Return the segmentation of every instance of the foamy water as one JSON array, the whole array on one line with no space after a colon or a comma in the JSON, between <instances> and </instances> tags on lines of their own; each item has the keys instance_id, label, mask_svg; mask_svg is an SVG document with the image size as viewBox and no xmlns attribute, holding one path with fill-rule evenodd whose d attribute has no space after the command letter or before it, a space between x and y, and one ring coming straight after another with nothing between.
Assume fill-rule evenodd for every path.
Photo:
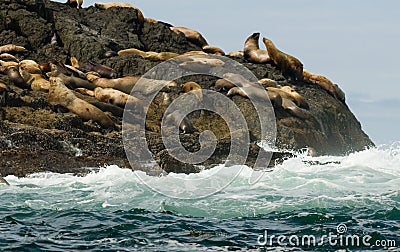
<instances>
[{"instance_id":1,"label":"foamy water","mask_svg":"<svg viewBox=\"0 0 400 252\"><path fill-rule=\"evenodd\" d=\"M138 208L150 211L171 211L177 214L200 217L216 217L220 218L254 216L265 214L274 211L314 208L327 208L336 206L359 207L366 206L377 209L399 207L400 169L400 152L399 143L389 146L383 146L340 157L333 156L311 157L301 154L285 161L271 170L254 172L250 167L218 167L195 174L171 174L161 177L150 177L139 171L133 171L115 166L104 167L83 177L79 177L66 174L44 173L33 174L25 178L10 176L5 178L12 185L8 187L3 186L0 193L14 199L9 203L15 206L25 206L34 209L49 209L60 210L71 209L94 210L108 209L112 211ZM152 190L153 186L161 187L166 192L175 192L177 187L182 190L181 182L186 180L185 197L207 188L221 188L234 177L235 179L222 190L208 197L196 200L171 198ZM260 179L255 183L250 183L253 176ZM191 183L196 180L202 180L202 183Z\"/></svg>"}]
</instances>

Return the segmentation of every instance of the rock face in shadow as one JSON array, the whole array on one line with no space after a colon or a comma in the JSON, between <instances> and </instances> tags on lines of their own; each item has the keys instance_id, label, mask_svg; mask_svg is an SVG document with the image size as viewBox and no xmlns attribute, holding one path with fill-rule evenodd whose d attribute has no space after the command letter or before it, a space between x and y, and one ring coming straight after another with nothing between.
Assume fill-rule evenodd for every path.
<instances>
[{"instance_id":1,"label":"rock face in shadow","mask_svg":"<svg viewBox=\"0 0 400 252\"><path fill-rule=\"evenodd\" d=\"M64 4L41 0L3 0L0 4L0 45L13 44L24 46L29 52L14 54L19 60L32 59L39 63L50 62L59 62L69 64L71 55L82 61L91 60L114 68L120 76L127 75L143 75L159 63L143 59L137 56L123 56L105 57L105 52L133 48L147 51L183 53L202 49L188 41L183 35L172 32L166 23L141 23L136 10L127 8L113 8L102 10L92 7L81 9L72 8ZM199 167L181 163L170 156L165 149L160 134L160 110L150 110L146 127L146 135L150 150L159 164L148 169L128 162L122 141L122 134L120 130L108 131L93 121L84 121L76 115L51 105L47 101L47 93L29 90L23 90L13 85L4 72L0 76L0 80L9 87L5 101L0 106L0 173L4 176L11 174L20 176L39 171L70 172L77 174L86 173L86 167L99 167L104 165L113 164L134 169L143 169L150 173L169 172L183 172L187 173L199 171ZM295 117L283 109L276 109L277 140L276 144L279 149L291 149L296 150L307 147L313 147L320 154L342 154L363 149L374 144L362 130L360 124L345 104L337 100L319 86L299 81L289 81L276 66L269 64L253 64L243 58L231 57L253 72L257 78L269 78L275 80L281 85L290 85L308 101L312 117L306 120ZM221 118L211 113L195 113L189 116L197 132L180 136L181 141L187 150L194 152L200 148L199 135L203 130L212 129L218 140L216 151L212 157L201 165L208 167L223 162L229 153L230 142L229 131ZM232 99L238 106L248 122L256 122L258 118L248 99L235 95ZM251 129L250 136L253 142L249 148L247 164L251 165L255 160L260 149L255 143L261 137L256 123ZM203 89L213 89L216 78L205 76L193 76L187 79L177 80L178 85L188 81L194 81L200 84ZM181 88L171 88L164 91L171 97L176 98L181 94ZM121 125L122 116L110 116L117 125ZM273 161L283 157L285 153L273 153ZM93 98L76 95L94 103Z\"/></svg>"}]
</instances>

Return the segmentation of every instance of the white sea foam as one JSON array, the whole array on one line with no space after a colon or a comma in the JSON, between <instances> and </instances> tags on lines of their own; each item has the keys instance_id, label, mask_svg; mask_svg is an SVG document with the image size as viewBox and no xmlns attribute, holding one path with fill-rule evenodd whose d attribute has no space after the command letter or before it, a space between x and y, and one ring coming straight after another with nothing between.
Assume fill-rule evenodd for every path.
<instances>
[{"instance_id":1,"label":"white sea foam","mask_svg":"<svg viewBox=\"0 0 400 252\"><path fill-rule=\"evenodd\" d=\"M300 154L283 162L272 170L254 171L248 167L225 167L221 165L209 170L205 170L198 174L171 174L160 177L151 177L140 171L133 171L115 166L104 167L83 177L79 177L68 174L38 173L21 179L11 175L6 177L11 186L0 189L0 196L6 194L14 196L11 204L38 209L51 209L58 210L75 208L82 209L90 209L129 210L135 208L157 211L167 210L183 215L213 217L235 217L265 214L274 211L334 207L338 206L383 208L388 209L399 206L400 184L400 143L389 146L382 146L340 157L334 156L312 157ZM223 187L230 178L236 178L220 191L210 196L199 199L180 199L168 197L158 192L151 187L162 188L164 192L196 196L199 191ZM249 184L249 179L255 176L261 178L254 184Z\"/></svg>"}]
</instances>

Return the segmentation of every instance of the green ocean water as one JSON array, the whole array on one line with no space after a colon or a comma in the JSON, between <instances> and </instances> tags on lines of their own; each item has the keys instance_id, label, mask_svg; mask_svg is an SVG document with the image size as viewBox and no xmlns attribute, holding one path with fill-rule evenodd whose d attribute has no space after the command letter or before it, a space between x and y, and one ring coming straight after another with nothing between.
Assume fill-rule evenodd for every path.
<instances>
[{"instance_id":1,"label":"green ocean water","mask_svg":"<svg viewBox=\"0 0 400 252\"><path fill-rule=\"evenodd\" d=\"M333 251L344 249L353 251L384 250L400 251L400 144L395 143L339 157L331 156L313 158L300 154L271 169L255 172L247 166L236 168L219 166L196 175L185 175L171 174L161 177L150 177L141 173L113 166L99 168L83 178L66 174L45 173L33 174L27 178L6 177L11 186L0 185L0 249L19 251L73 251L77 250L102 251L225 251L237 250L274 251ZM210 196L198 198L189 196L199 195L207 188L222 188ZM225 187L226 178L232 178ZM196 179L204 182L190 183ZM172 194L179 197L168 197Z\"/></svg>"}]
</instances>

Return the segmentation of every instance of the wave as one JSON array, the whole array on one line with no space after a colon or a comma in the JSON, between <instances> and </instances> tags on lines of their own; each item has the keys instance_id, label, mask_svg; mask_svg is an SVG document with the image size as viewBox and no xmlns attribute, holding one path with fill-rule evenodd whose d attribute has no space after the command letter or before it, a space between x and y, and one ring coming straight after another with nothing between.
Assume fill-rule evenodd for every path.
<instances>
[{"instance_id":1,"label":"wave","mask_svg":"<svg viewBox=\"0 0 400 252\"><path fill-rule=\"evenodd\" d=\"M22 178L11 176L5 177L12 186L1 188L0 198L15 207L28 207L34 209L50 209L58 211L72 209L107 211L142 209L149 211L168 211L184 216L225 218L258 216L278 211L290 211L294 210L343 207L348 208L389 209L398 208L400 200L400 143L388 144L343 156L332 156L310 157L303 153L299 153L294 157L286 160L272 169L254 171L246 166L226 167L221 165L197 174L171 174L159 177L148 176L142 172L111 166L103 167L83 177L74 176L69 174L45 173L38 173ZM204 191L208 193L205 197L196 197ZM168 197L172 195L179 197Z\"/></svg>"}]
</instances>

